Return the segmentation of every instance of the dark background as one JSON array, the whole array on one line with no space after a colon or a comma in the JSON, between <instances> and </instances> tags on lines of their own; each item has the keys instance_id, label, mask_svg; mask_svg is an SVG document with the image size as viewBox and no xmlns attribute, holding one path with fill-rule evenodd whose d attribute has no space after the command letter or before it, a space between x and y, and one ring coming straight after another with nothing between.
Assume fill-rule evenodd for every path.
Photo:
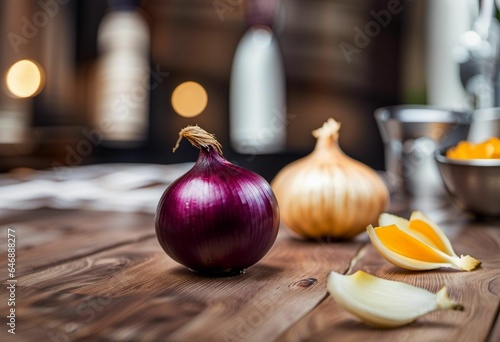
<instances>
[{"instance_id":1,"label":"dark background","mask_svg":"<svg viewBox=\"0 0 500 342\"><path fill-rule=\"evenodd\" d=\"M147 140L140 146L122 148L100 144L94 147L91 154L82 158L78 165L97 163L123 162L174 163L195 160L198 152L185 141L174 155L171 151L180 129L189 124L197 124L215 134L224 147L224 154L227 159L260 173L269 180L286 164L309 153L315 147L311 132L331 116L342 123L340 145L347 154L379 170L384 168L383 146L372 112L378 107L403 103L401 75L407 18L412 12L412 2L401 1L404 11L392 17L389 25L381 30L359 54L353 54L351 64L346 61L339 46L343 41L354 45L355 28L374 20L370 12L386 9L389 1L375 0L292 0L284 1L275 30L281 50L286 74L287 96L287 113L290 119L287 128L287 149L281 154L251 156L238 154L232 150L229 141L229 83L232 60L239 41L248 27L248 1L226 0L138 0L139 9L149 23L151 36L150 66L170 74L150 93L149 128ZM51 81L71 82L71 87L61 86L59 91L45 89L33 100L31 147L18 153L4 153L0 158L0 170L7 171L21 167L41 169L50 167L55 162L66 166L67 146L74 147L82 139L81 128L92 129L91 111L92 83L99 52L97 48L97 33L100 22L109 9L107 1L99 0L74 0L60 7L65 39L48 39L50 44L45 42L42 36L38 37L34 53L42 53L48 49L63 49L62 57L67 63L65 74ZM206 89L209 97L207 109L200 115L191 119L180 117L174 112L170 102L171 93L178 84L189 80L199 81ZM2 15L22 17L38 10L36 1L26 1L25 13L11 13ZM13 57L5 54L0 56L4 68ZM226 11L221 16L215 6L225 4ZM61 64L51 59L54 71L62 68ZM52 68L46 67L50 77Z\"/></svg>"}]
</instances>

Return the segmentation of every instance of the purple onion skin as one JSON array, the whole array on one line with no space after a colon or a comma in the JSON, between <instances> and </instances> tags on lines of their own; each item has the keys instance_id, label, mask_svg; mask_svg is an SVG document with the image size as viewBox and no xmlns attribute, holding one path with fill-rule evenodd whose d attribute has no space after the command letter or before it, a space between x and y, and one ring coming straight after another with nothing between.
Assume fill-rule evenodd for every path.
<instances>
[{"instance_id":1,"label":"purple onion skin","mask_svg":"<svg viewBox=\"0 0 500 342\"><path fill-rule=\"evenodd\" d=\"M155 222L157 238L164 251L174 260L196 272L209 275L239 274L257 262L270 250L276 239L279 228L279 211L277 201L268 182L257 174L228 162L214 149L208 150L202 147L196 165L168 187L161 198L156 213Z\"/></svg>"}]
</instances>

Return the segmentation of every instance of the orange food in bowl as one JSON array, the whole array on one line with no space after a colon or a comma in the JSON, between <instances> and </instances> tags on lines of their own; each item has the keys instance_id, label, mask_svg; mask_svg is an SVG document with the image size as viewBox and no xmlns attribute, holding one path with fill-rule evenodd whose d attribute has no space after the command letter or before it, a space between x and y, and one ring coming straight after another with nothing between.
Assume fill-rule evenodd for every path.
<instances>
[{"instance_id":1,"label":"orange food in bowl","mask_svg":"<svg viewBox=\"0 0 500 342\"><path fill-rule=\"evenodd\" d=\"M446 157L450 158L459 159L500 159L500 138L492 137L485 141L480 143L475 144L467 141L462 141L457 144L457 146L450 148L446 151Z\"/></svg>"}]
</instances>

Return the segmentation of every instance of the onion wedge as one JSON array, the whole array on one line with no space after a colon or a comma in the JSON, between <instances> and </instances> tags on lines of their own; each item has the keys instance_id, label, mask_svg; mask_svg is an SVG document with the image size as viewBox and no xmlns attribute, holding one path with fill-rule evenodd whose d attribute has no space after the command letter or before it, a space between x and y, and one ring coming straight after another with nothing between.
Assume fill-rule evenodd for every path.
<instances>
[{"instance_id":1,"label":"onion wedge","mask_svg":"<svg viewBox=\"0 0 500 342\"><path fill-rule=\"evenodd\" d=\"M402 268L410 270L430 270L445 267L461 270L470 271L478 267L482 263L471 256L458 256L455 252L450 242L438 225L433 222L421 212L413 212L409 220L390 214L381 214L379 220L379 227L374 228L370 224L366 229L371 241L375 249L387 260L393 264Z\"/></svg>"},{"instance_id":2,"label":"onion wedge","mask_svg":"<svg viewBox=\"0 0 500 342\"><path fill-rule=\"evenodd\" d=\"M334 272L330 273L327 280L327 289L338 304L361 320L370 325L381 328L393 328L409 324L425 314L438 310L463 310L463 306L448 297L446 286L442 288L435 294L424 289L400 282L382 279L368 274L362 271L358 271L352 275L344 275Z\"/></svg>"}]
</instances>

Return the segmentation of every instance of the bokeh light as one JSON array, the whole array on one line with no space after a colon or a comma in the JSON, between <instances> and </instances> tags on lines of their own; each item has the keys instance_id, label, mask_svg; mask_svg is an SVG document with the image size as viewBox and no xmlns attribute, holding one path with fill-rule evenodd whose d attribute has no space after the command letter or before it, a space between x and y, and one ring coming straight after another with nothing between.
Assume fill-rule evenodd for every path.
<instances>
[{"instance_id":1,"label":"bokeh light","mask_svg":"<svg viewBox=\"0 0 500 342\"><path fill-rule=\"evenodd\" d=\"M205 109L207 105L208 99L207 93L203 86L198 83L191 81L182 83L177 86L172 94L171 102L174 109L176 113L184 117L194 117L198 115Z\"/></svg>"},{"instance_id":2,"label":"bokeh light","mask_svg":"<svg viewBox=\"0 0 500 342\"><path fill-rule=\"evenodd\" d=\"M40 92L44 84L44 74L42 68L36 63L30 60L20 60L13 64L9 69L6 75L6 79L5 79L7 88L14 97L21 98L26 98L34 96Z\"/></svg>"}]
</instances>

